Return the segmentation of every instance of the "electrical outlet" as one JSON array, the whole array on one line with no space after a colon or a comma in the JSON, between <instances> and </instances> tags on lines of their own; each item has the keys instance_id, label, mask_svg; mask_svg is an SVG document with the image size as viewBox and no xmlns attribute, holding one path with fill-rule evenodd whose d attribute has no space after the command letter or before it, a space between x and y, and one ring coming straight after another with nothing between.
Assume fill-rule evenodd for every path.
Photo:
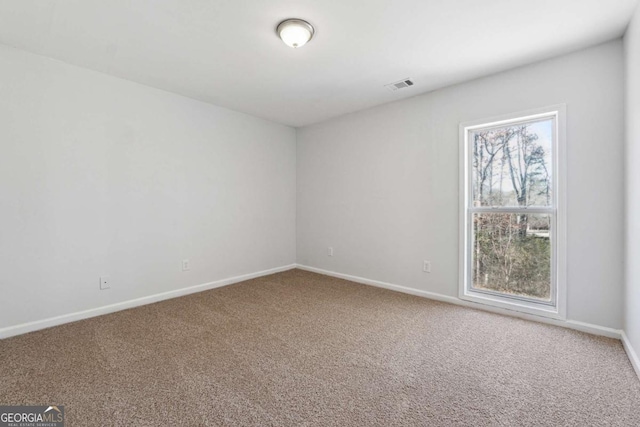
<instances>
[{"instance_id":1,"label":"electrical outlet","mask_svg":"<svg viewBox=\"0 0 640 427\"><path fill-rule=\"evenodd\" d=\"M101 276L99 280L100 286L100 290L103 290L110 289L111 285L111 282L109 276Z\"/></svg>"},{"instance_id":2,"label":"electrical outlet","mask_svg":"<svg viewBox=\"0 0 640 427\"><path fill-rule=\"evenodd\" d=\"M423 261L423 272L430 273L431 273L431 262L429 261Z\"/></svg>"},{"instance_id":3,"label":"electrical outlet","mask_svg":"<svg viewBox=\"0 0 640 427\"><path fill-rule=\"evenodd\" d=\"M333 254L333 249L332 247L328 247L328 256L331 256L332 258Z\"/></svg>"},{"instance_id":4,"label":"electrical outlet","mask_svg":"<svg viewBox=\"0 0 640 427\"><path fill-rule=\"evenodd\" d=\"M186 271L190 270L190 263L189 259L183 259L182 262L182 271Z\"/></svg>"}]
</instances>

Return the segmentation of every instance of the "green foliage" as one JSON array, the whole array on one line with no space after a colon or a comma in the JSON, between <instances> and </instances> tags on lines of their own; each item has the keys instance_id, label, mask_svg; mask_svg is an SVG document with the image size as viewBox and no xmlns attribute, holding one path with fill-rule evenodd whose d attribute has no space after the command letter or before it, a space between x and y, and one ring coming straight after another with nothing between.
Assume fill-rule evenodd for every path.
<instances>
[{"instance_id":1,"label":"green foliage","mask_svg":"<svg viewBox=\"0 0 640 427\"><path fill-rule=\"evenodd\" d=\"M544 234L544 230L532 230L528 228L530 221L527 215L521 215L505 213L486 214L476 215L474 220L476 229L474 247L474 262L473 280L475 288L525 296L546 300L550 300L551 256L551 246L549 236ZM539 219L533 222L545 223Z\"/></svg>"}]
</instances>

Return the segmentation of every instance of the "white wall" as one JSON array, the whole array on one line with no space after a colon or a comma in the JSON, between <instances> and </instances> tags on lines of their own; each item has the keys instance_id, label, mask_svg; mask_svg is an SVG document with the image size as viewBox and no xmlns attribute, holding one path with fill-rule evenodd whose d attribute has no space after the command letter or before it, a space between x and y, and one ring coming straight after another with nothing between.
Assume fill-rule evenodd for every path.
<instances>
[{"instance_id":1,"label":"white wall","mask_svg":"<svg viewBox=\"0 0 640 427\"><path fill-rule=\"evenodd\" d=\"M0 46L0 329L20 324L294 263L295 259L295 129L17 50ZM98 291L99 275L110 275L113 289ZM191 271L183 273L180 268L183 257L191 260Z\"/></svg>"},{"instance_id":2,"label":"white wall","mask_svg":"<svg viewBox=\"0 0 640 427\"><path fill-rule=\"evenodd\" d=\"M458 230L458 123L558 103L568 104L568 199L569 203L568 318L618 329L623 326L623 116L623 43L615 41L580 52L299 129L297 167L298 200L296 217L296 134L291 128L13 49L0 47L0 329L296 262L296 220L298 263L452 296L457 296ZM640 204L640 190L628 184L626 330L637 349L640 345L640 268L632 264L640 253L640 225L630 212ZM640 153L638 109L638 15L626 39L629 90L627 159L637 158ZM98 275L110 275L113 289L98 291ZM629 166L627 181L640 183L640 175ZM423 258L433 261L432 274L421 271ZM180 272L180 260L189 257L192 271ZM333 258L326 255L328 245L336 248Z\"/></svg>"},{"instance_id":3,"label":"white wall","mask_svg":"<svg viewBox=\"0 0 640 427\"><path fill-rule=\"evenodd\" d=\"M625 332L637 355L640 356L640 168L637 163L640 158L640 6L636 11L624 39L626 67L626 200L626 285L624 301L625 305Z\"/></svg>"},{"instance_id":4,"label":"white wall","mask_svg":"<svg viewBox=\"0 0 640 427\"><path fill-rule=\"evenodd\" d=\"M342 117L298 130L297 181L297 261L304 265L456 297L458 289L458 144L458 124L463 122L562 103L567 103L568 209L568 296L567 313L569 319L618 329L622 326L623 256L623 59L622 42L618 40L569 55ZM431 260L433 273L422 272L422 260ZM334 257L327 256L328 246L334 247Z\"/></svg>"}]
</instances>

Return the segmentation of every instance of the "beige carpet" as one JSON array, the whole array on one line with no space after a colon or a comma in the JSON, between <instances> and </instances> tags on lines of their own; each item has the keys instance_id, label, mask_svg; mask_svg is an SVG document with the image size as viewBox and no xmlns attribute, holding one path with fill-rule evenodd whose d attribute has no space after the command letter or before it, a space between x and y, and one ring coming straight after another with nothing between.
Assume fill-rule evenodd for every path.
<instances>
[{"instance_id":1,"label":"beige carpet","mask_svg":"<svg viewBox=\"0 0 640 427\"><path fill-rule=\"evenodd\" d=\"M619 341L455 306L295 270L209 291L0 341L0 404L64 404L68 426L129 425L328 426L542 426L600 426L605 425L640 426L640 385Z\"/></svg>"}]
</instances>

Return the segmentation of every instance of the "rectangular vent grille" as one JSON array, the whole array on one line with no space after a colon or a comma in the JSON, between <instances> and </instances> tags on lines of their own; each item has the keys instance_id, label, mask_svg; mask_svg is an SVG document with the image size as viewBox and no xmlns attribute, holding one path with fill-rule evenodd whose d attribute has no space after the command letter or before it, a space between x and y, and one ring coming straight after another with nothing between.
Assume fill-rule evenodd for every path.
<instances>
[{"instance_id":1,"label":"rectangular vent grille","mask_svg":"<svg viewBox=\"0 0 640 427\"><path fill-rule=\"evenodd\" d=\"M404 79L396 82L385 85L388 89L392 91L396 91L400 89L406 88L414 85L413 81L408 78Z\"/></svg>"}]
</instances>

